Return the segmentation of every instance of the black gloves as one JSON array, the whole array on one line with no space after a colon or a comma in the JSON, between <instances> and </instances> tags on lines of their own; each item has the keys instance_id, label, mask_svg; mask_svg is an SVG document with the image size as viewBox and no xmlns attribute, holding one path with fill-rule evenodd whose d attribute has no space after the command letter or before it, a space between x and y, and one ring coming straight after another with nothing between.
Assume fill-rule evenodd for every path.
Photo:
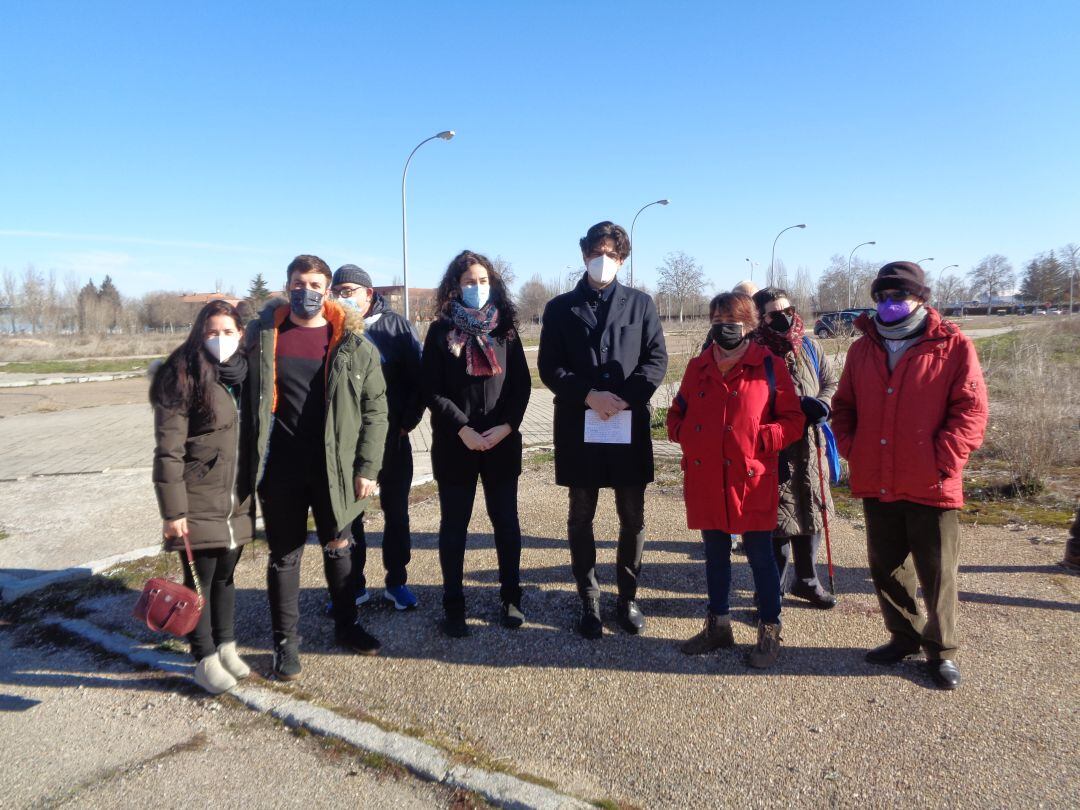
<instances>
[{"instance_id":1,"label":"black gloves","mask_svg":"<svg viewBox=\"0 0 1080 810\"><path fill-rule=\"evenodd\" d=\"M824 423L828 419L831 409L822 401L813 397L803 396L800 399L800 405L808 423L816 425Z\"/></svg>"}]
</instances>

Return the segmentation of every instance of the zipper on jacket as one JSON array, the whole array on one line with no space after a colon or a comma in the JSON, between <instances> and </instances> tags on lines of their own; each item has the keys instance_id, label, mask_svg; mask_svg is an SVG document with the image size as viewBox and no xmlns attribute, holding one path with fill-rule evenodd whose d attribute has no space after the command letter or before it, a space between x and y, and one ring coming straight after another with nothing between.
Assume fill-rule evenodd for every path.
<instances>
[{"instance_id":1,"label":"zipper on jacket","mask_svg":"<svg viewBox=\"0 0 1080 810\"><path fill-rule=\"evenodd\" d=\"M240 459L240 434L241 428L240 409L235 397L226 385L219 383L228 395L230 400L233 404L236 414L236 451L234 459L234 467L229 498L229 508L226 517L226 524L230 540L228 548L232 550L236 548L235 536L231 521L236 507L236 488L238 477L238 471Z\"/></svg>"}]
</instances>

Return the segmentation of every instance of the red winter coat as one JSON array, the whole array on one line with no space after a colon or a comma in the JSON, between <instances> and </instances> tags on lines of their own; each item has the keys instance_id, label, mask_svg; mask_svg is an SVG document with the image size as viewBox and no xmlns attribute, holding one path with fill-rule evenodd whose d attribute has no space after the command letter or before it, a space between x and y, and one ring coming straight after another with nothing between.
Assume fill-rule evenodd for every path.
<instances>
[{"instance_id":1,"label":"red winter coat","mask_svg":"<svg viewBox=\"0 0 1080 810\"><path fill-rule=\"evenodd\" d=\"M785 363L760 345L752 342L736 366L723 377L713 358L711 345L689 363L678 393L667 415L668 438L680 444L683 452L684 490L688 529L711 529L740 534L751 531L772 531L777 524L778 494L778 453L801 436L806 422ZM770 393L763 360L771 356L776 386L774 413L770 413Z\"/></svg>"},{"instance_id":2,"label":"red winter coat","mask_svg":"<svg viewBox=\"0 0 1080 810\"><path fill-rule=\"evenodd\" d=\"M864 314L854 324L865 334L850 347L838 389L832 401L832 426L840 453L849 460L851 489L853 496L888 501L902 500L953 510L963 506L962 470L971 452L981 445L989 415L987 391L974 345L952 322L944 321L936 310L929 308L925 333L903 355L890 374L885 346L871 319Z\"/></svg>"}]
</instances>

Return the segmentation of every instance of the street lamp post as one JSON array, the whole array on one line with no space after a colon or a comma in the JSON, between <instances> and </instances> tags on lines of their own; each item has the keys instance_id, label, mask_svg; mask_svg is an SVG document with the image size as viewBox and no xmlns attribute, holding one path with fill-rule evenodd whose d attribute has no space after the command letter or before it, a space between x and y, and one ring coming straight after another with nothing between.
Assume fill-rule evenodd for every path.
<instances>
[{"instance_id":1,"label":"street lamp post","mask_svg":"<svg viewBox=\"0 0 1080 810\"><path fill-rule=\"evenodd\" d=\"M799 224L797 225L789 226L778 233L774 240L772 247L771 257L767 282L770 287L775 283L775 250L776 244L780 236L785 232L794 228L805 229L807 225L803 224Z\"/></svg>"},{"instance_id":2,"label":"street lamp post","mask_svg":"<svg viewBox=\"0 0 1080 810\"><path fill-rule=\"evenodd\" d=\"M846 278L847 282L847 308L850 309L852 305L852 289L850 267L853 255L858 249L860 247L868 245L876 245L876 241L868 241L855 246L849 254L849 257L847 261Z\"/></svg>"},{"instance_id":3,"label":"street lamp post","mask_svg":"<svg viewBox=\"0 0 1080 810\"><path fill-rule=\"evenodd\" d=\"M1077 279L1076 256L1077 252L1080 251L1080 246L1076 246L1070 252L1070 273L1069 296L1069 306L1068 315L1071 317L1073 313L1074 299L1073 288L1074 290L1074 283Z\"/></svg>"},{"instance_id":4,"label":"street lamp post","mask_svg":"<svg viewBox=\"0 0 1080 810\"><path fill-rule=\"evenodd\" d=\"M406 321L410 321L408 263L407 232L406 193L406 181L408 168L412 158L420 147L433 139L451 140L456 133L452 130L447 130L432 136L422 141L413 149L405 163L402 178L402 231L403 253L403 282L404 316Z\"/></svg>"},{"instance_id":5,"label":"street lamp post","mask_svg":"<svg viewBox=\"0 0 1080 810\"><path fill-rule=\"evenodd\" d=\"M630 287L633 288L634 284L634 248L635 244L634 239L634 229L638 216L647 208L656 204L667 206L671 200L667 199L661 199L650 203L640 208L633 218L630 235L631 243L630 266Z\"/></svg>"},{"instance_id":6,"label":"street lamp post","mask_svg":"<svg viewBox=\"0 0 1080 810\"><path fill-rule=\"evenodd\" d=\"M931 261L929 262L935 261L934 257L928 257L921 259L915 263L920 265L924 262L926 262Z\"/></svg>"},{"instance_id":7,"label":"street lamp post","mask_svg":"<svg viewBox=\"0 0 1080 810\"><path fill-rule=\"evenodd\" d=\"M744 260L747 261L750 266L750 272L749 281L753 281L754 270L756 263L752 261L749 257Z\"/></svg>"}]
</instances>

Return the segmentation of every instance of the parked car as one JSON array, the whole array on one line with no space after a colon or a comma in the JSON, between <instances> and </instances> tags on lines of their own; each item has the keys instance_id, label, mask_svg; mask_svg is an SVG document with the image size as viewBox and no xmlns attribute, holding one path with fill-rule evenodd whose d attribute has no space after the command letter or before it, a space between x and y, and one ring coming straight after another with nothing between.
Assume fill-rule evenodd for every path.
<instances>
[{"instance_id":1,"label":"parked car","mask_svg":"<svg viewBox=\"0 0 1080 810\"><path fill-rule=\"evenodd\" d=\"M1054 308L1050 310L1049 309L1049 314L1058 315L1064 314L1063 310L1059 308Z\"/></svg>"},{"instance_id":2,"label":"parked car","mask_svg":"<svg viewBox=\"0 0 1080 810\"><path fill-rule=\"evenodd\" d=\"M842 311L822 313L815 322L813 331L817 337L822 338L841 336L849 336L855 333L854 322L864 310L844 310Z\"/></svg>"},{"instance_id":3,"label":"parked car","mask_svg":"<svg viewBox=\"0 0 1080 810\"><path fill-rule=\"evenodd\" d=\"M1048 314L1046 309L1044 308L1036 308L1033 312L1034 315L1046 315Z\"/></svg>"}]
</instances>

